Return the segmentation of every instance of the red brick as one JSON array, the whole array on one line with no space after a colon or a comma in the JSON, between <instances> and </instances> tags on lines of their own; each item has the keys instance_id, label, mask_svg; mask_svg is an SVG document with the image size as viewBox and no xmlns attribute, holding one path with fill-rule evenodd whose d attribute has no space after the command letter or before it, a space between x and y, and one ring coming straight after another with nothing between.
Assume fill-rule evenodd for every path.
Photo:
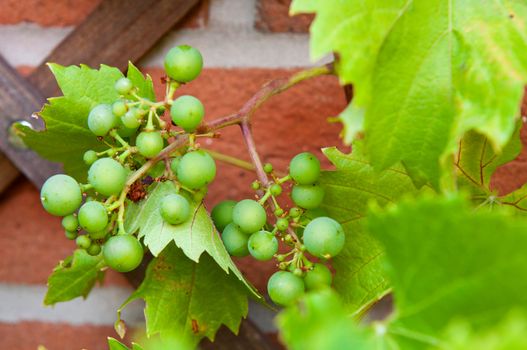
<instances>
[{"instance_id":1,"label":"red brick","mask_svg":"<svg viewBox=\"0 0 527 350\"><path fill-rule=\"evenodd\" d=\"M97 326L89 325L73 326L68 324L54 323L30 322L11 323L0 323L0 349L25 350L36 350L39 345L43 346L48 350L78 350L82 349L93 350L108 350L107 337L112 337L119 339L112 326ZM129 338L122 341L129 344Z\"/></svg>"},{"instance_id":2,"label":"red brick","mask_svg":"<svg viewBox=\"0 0 527 350\"><path fill-rule=\"evenodd\" d=\"M2 0L0 7L0 24L15 24L23 22L30 22L45 26L65 26L76 25L82 22L89 14L93 10L97 7L102 0ZM203 0L201 4L197 5L186 17L178 27L193 28L197 28L206 25L208 19L209 7L209 0Z\"/></svg>"},{"instance_id":3,"label":"red brick","mask_svg":"<svg viewBox=\"0 0 527 350\"><path fill-rule=\"evenodd\" d=\"M257 19L255 25L257 29L267 32L308 32L309 28L314 16L306 14L297 15L293 17L289 16L289 7L292 0L259 0L257 3Z\"/></svg>"}]
</instances>

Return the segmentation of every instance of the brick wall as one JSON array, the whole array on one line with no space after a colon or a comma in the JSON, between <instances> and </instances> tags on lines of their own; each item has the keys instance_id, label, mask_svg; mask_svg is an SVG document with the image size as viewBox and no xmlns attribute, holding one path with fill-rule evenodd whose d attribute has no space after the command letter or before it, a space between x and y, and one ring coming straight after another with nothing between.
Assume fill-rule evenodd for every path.
<instances>
[{"instance_id":1,"label":"brick wall","mask_svg":"<svg viewBox=\"0 0 527 350\"><path fill-rule=\"evenodd\" d=\"M58 261L70 253L74 244L63 237L59 219L48 216L40 207L37 189L21 177L0 199L0 315L0 349L34 350L41 343L50 350L103 349L106 336L115 336L112 326L116 308L131 292L126 280L119 274L110 271L103 286L96 289L87 301L78 300L52 308L41 307L47 276ZM139 64L158 82L162 74L161 66L163 54L172 46L185 43L195 46L202 51L205 61L205 71L195 82L181 89L181 93L192 93L204 102L207 118L213 118L235 111L264 83L270 79L287 75L302 67L310 65L307 32L311 16L301 16L291 19L287 14L290 1L284 0L205 0L176 28L163 39ZM318 153L321 147L338 144L340 127L326 122L326 117L336 115L344 106L344 95L335 78L322 77L303 84L273 99L256 114L254 120L255 138L264 161L271 161L278 169L284 169L291 156L301 151L309 150ZM101 0L5 0L0 2L0 53L23 73L27 73L43 59ZM250 184L254 179L253 174L219 163L218 179L211 188L207 203L210 207L223 198L240 199L251 195ZM221 138L210 141L206 146L247 160L238 129L232 128L223 130ZM510 190L526 180L525 158L522 154L521 161L502 169L496 183L499 188ZM273 267L242 258L238 265L259 288L263 288ZM124 318L141 323L141 307L136 304ZM258 309L250 311L258 319Z\"/></svg>"}]
</instances>

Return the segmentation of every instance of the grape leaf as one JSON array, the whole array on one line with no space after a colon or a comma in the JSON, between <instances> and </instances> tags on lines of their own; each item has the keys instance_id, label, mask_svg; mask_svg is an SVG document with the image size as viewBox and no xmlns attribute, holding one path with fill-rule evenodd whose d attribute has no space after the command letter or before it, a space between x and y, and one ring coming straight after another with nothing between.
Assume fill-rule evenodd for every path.
<instances>
[{"instance_id":1,"label":"grape leaf","mask_svg":"<svg viewBox=\"0 0 527 350\"><path fill-rule=\"evenodd\" d=\"M17 125L17 131L27 146L34 150L41 156L49 160L63 164L65 172L75 177L78 181L85 182L86 178L87 166L82 159L84 152L90 149L100 151L108 148L88 129L87 122L88 114L93 107L102 103L110 104L118 100L119 96L114 88L114 83L124 75L117 68L101 65L99 70L92 69L85 65L65 67L57 64L48 64L62 91L63 96L50 98L39 114L45 123L46 129L42 131L37 131L22 125ZM151 77L144 78L140 71L130 63L128 72L128 76L138 88L138 94L147 98L155 98ZM64 140L75 140L66 145Z\"/></svg>"},{"instance_id":2,"label":"grape leaf","mask_svg":"<svg viewBox=\"0 0 527 350\"><path fill-rule=\"evenodd\" d=\"M282 311L277 318L277 324L280 330L280 337L290 350L331 350L352 349L356 350L365 349L372 349L376 347L367 347L370 341L368 334L369 330L363 330L349 318L338 296L330 289L307 294L296 304Z\"/></svg>"},{"instance_id":3,"label":"grape leaf","mask_svg":"<svg viewBox=\"0 0 527 350\"><path fill-rule=\"evenodd\" d=\"M491 178L498 167L516 158L520 153L522 146L520 135L520 125L518 125L514 134L509 143L503 149L501 153L494 152L487 138L484 136L474 131L470 131L465 134L459 145L459 149L455 161L458 181L461 187L469 190L474 194L484 196L489 196L492 192L489 187Z\"/></svg>"},{"instance_id":4,"label":"grape leaf","mask_svg":"<svg viewBox=\"0 0 527 350\"><path fill-rule=\"evenodd\" d=\"M477 331L491 326L514 309L527 310L527 295L523 292L527 286L527 222L506 213L494 212L475 212L460 198L433 199L426 198L413 203L409 201L391 209L387 213L370 216L369 227L385 248L388 271L393 287L396 310L396 316L387 327L389 336L406 345L401 348L422 348L425 343L435 344L440 333L454 319L463 320Z\"/></svg>"},{"instance_id":5,"label":"grape leaf","mask_svg":"<svg viewBox=\"0 0 527 350\"><path fill-rule=\"evenodd\" d=\"M242 317L246 317L248 311L247 290L233 275L227 275L208 254L202 254L199 264L186 257L184 253L172 243L149 264L144 281L141 285L130 297L121 308L133 300L140 298L145 300L146 304L145 312L147 332L149 336L158 333L162 336L171 334L183 330L197 341L204 336L212 340L219 327L223 324L236 333L239 327Z\"/></svg>"},{"instance_id":6,"label":"grape leaf","mask_svg":"<svg viewBox=\"0 0 527 350\"><path fill-rule=\"evenodd\" d=\"M97 281L102 279L104 273L102 270L104 263L102 255L94 256L89 255L85 250L78 249L74 251L73 255L62 261L59 264L48 278L48 289L44 301L44 305L52 305L56 303L70 300L81 296L85 298L89 293Z\"/></svg>"},{"instance_id":7,"label":"grape leaf","mask_svg":"<svg viewBox=\"0 0 527 350\"><path fill-rule=\"evenodd\" d=\"M109 350L130 350L129 348L114 338L108 337L108 346Z\"/></svg>"},{"instance_id":8,"label":"grape leaf","mask_svg":"<svg viewBox=\"0 0 527 350\"><path fill-rule=\"evenodd\" d=\"M353 83L355 96L351 109L347 109L344 121L348 132L357 134L363 118L367 152L375 169L385 169L401 160L416 182L430 181L435 187L439 187L444 167L447 175L451 170L450 156L456 153L459 141L466 131L475 130L487 137L493 149L499 152L507 143L514 132L524 87L527 82L527 36L523 33L527 20L527 7L524 2L515 0L456 1L436 0L424 2L403 1L383 2L377 0L340 2L296 0L291 7L294 12L316 12L317 16L311 28L312 37L311 42L312 52L318 55L336 51L340 58L337 69L342 81ZM355 135L348 135L344 137L350 142Z\"/></svg>"},{"instance_id":9,"label":"grape leaf","mask_svg":"<svg viewBox=\"0 0 527 350\"><path fill-rule=\"evenodd\" d=\"M173 182L168 181L153 184L149 189L149 194L146 199L138 203L129 202L126 212L125 227L127 231L133 233L138 232L138 237L143 239L144 243L154 256L158 256L172 241L193 261L198 262L203 252L207 252L225 272L231 271L257 296L256 290L248 284L241 273L234 264L226 250L217 231L214 226L210 217L202 202L196 202L188 197L191 208L191 219L180 225L171 225L164 221L160 214L160 204L165 196L177 192Z\"/></svg>"},{"instance_id":10,"label":"grape leaf","mask_svg":"<svg viewBox=\"0 0 527 350\"><path fill-rule=\"evenodd\" d=\"M389 286L382 269L382 249L376 240L367 231L364 226L369 202L374 200L381 205L395 202L406 193L414 193L418 191L413 185L411 180L401 167L394 167L381 174L377 174L361 154L361 146L358 142L354 145L352 155L346 155L333 148L324 149L324 153L338 170L323 172L319 183L325 188L325 197L322 207L327 209L329 215L341 223L346 233L346 244L344 250L333 259L333 265L336 271L334 286L342 296L350 312L360 312L388 292Z\"/></svg>"}]
</instances>

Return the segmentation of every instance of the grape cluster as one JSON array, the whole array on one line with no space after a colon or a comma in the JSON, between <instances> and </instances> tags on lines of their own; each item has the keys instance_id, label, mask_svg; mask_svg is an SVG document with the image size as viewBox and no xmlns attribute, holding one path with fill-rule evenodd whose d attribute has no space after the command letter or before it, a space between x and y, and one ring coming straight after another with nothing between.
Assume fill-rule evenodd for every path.
<instances>
[{"instance_id":1,"label":"grape cluster","mask_svg":"<svg viewBox=\"0 0 527 350\"><path fill-rule=\"evenodd\" d=\"M83 161L89 166L86 184L80 184L72 177L61 174L50 177L43 186L41 192L41 201L44 208L50 214L63 217L62 222L66 237L75 241L77 246L91 255L102 255L107 265L120 272L126 272L137 268L143 259L144 247L134 234L126 231L124 221L127 202L142 199L146 194L145 187L156 181L174 181L175 191L163 198L158 213L168 225L179 225L188 221L191 215L190 200L203 195L208 184L216 177L216 166L212 157L194 142L199 135L196 130L204 116L204 107L196 97L186 95L173 99L176 90L180 85L190 82L200 74L203 63L200 51L186 45L173 48L165 56L167 94L162 101L155 102L142 97L131 79L123 77L115 81L114 88L120 97L111 104L94 105L87 117L86 126L100 142L109 148L102 151L88 150L83 154ZM168 152L161 153L175 138L187 137L188 141ZM172 130L170 125L163 118L166 113L174 124L182 130Z\"/></svg>"},{"instance_id":2,"label":"grape cluster","mask_svg":"<svg viewBox=\"0 0 527 350\"><path fill-rule=\"evenodd\" d=\"M212 219L220 232L227 251L234 257L252 256L256 260L265 261L275 257L279 271L273 274L268 282L268 293L272 301L280 305L289 305L301 296L306 291L330 286L332 282L332 274L325 262L340 253L344 246L345 236L342 226L336 221L326 216L325 211L320 207L324 197L324 190L317 182L320 175L320 162L313 154L307 152L296 155L290 162L288 175L280 178L276 176L271 164L264 164L264 171L271 176L272 180L265 184L255 180L251 187L259 193L259 200L245 199L238 202L230 200L220 202L211 212ZM279 206L278 198L283 192L284 183L294 182L289 195L296 206L286 211ZM273 212L274 224L268 223L267 207ZM290 251L279 255L279 241Z\"/></svg>"}]
</instances>

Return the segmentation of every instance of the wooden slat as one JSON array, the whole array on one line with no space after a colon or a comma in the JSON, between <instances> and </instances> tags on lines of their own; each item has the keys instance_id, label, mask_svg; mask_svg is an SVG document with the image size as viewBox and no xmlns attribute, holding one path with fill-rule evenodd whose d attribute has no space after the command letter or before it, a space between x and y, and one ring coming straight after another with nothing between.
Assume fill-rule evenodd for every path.
<instances>
[{"instance_id":1,"label":"wooden slat","mask_svg":"<svg viewBox=\"0 0 527 350\"><path fill-rule=\"evenodd\" d=\"M49 162L37 156L33 151L26 149L14 147L9 141L10 140L9 129L13 123L22 120L29 122L36 128L42 128L42 124L40 121L30 117L35 111L39 111L45 100L37 89L36 89L24 79L0 56L0 148L16 166L21 171L36 185L40 186L50 174L58 173L59 169L57 165ZM14 175L8 165L0 169L2 180L7 185L7 179L14 179ZM4 178L4 173L10 172L9 176Z\"/></svg>"},{"instance_id":2,"label":"wooden slat","mask_svg":"<svg viewBox=\"0 0 527 350\"><path fill-rule=\"evenodd\" d=\"M95 67L101 64L107 64L125 70L129 60L134 62L140 58L169 30L183 18L191 8L197 4L199 0L142 0L138 1L118 0L105 0L91 13L87 19L76 28L74 32L58 45L44 61L66 65L83 63ZM34 71L29 80L47 96L53 96L59 94L59 90L48 68L43 64Z\"/></svg>"},{"instance_id":3,"label":"wooden slat","mask_svg":"<svg viewBox=\"0 0 527 350\"><path fill-rule=\"evenodd\" d=\"M18 170L11 162L6 156L0 153L0 193L3 193L7 188L16 178L19 174Z\"/></svg>"}]
</instances>

